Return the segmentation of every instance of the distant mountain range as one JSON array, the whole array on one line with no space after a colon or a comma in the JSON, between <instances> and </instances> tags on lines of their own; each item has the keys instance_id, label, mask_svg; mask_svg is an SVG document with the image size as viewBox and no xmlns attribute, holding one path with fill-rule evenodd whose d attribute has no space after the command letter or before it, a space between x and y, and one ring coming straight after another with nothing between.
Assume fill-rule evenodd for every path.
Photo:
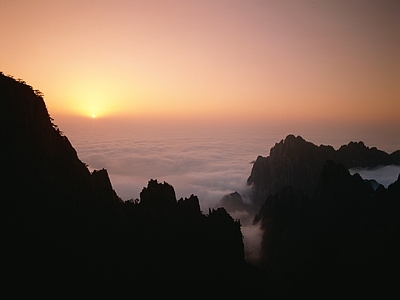
<instances>
[{"instance_id":1,"label":"distant mountain range","mask_svg":"<svg viewBox=\"0 0 400 300\"><path fill-rule=\"evenodd\" d=\"M200 211L199 199L194 195L184 199L177 199L172 185L151 179L140 194L140 199L123 202L113 189L106 170L89 171L67 139L49 116L41 93L23 82L0 73L0 94L1 184L2 256L3 286L17 291L21 288L30 286L40 290L52 288L60 292L89 288L92 292L108 288L116 292L126 291L131 295L238 297L261 297L285 299L306 296L310 298L369 297L385 297L396 290L399 277L400 189L400 178L386 189L382 185L375 189L358 175L350 175L348 168L395 164L399 164L399 151L389 154L374 148L368 148L362 142L349 144L336 150L329 146L316 146L300 137L288 136L272 149L269 157L257 157L247 183L254 188L254 197L260 208L253 223L263 229L261 259L259 266L252 266L244 260L244 247L240 221L233 219L222 206L233 203L237 209L246 209L237 193L226 196L219 207L205 214Z\"/></svg>"}]
</instances>

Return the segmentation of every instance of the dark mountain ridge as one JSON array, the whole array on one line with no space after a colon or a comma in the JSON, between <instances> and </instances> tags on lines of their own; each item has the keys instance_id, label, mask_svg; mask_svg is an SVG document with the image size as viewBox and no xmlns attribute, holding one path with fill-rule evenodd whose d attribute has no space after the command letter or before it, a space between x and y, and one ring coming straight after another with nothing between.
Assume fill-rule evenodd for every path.
<instances>
[{"instance_id":1,"label":"dark mountain ridge","mask_svg":"<svg viewBox=\"0 0 400 300\"><path fill-rule=\"evenodd\" d=\"M352 142L342 146L337 151L331 146L322 145L318 146L310 142L306 141L301 136L288 135L285 139L276 144L270 151L270 155L266 157L258 156L254 164L250 175L247 181L247 185L252 185L253 189L253 200L256 205L261 205L268 195L276 193L284 186L293 186L295 190L300 189L310 197L313 193L317 183L323 166L328 159L344 165L348 169L357 167L364 168L371 168L386 165L400 165L397 151L389 154L375 147L369 148L362 142Z\"/></svg>"},{"instance_id":2,"label":"dark mountain ridge","mask_svg":"<svg viewBox=\"0 0 400 300\"><path fill-rule=\"evenodd\" d=\"M3 255L2 264L8 286L22 285L51 286L61 290L89 286L98 288L111 287L125 288L143 291L147 287L155 286L166 292L174 290L174 294L197 291L211 285L218 291L238 292L252 285L249 266L244 262L243 243L239 222L232 219L224 209L210 210L208 215L201 213L197 196L177 200L172 186L151 179L135 201L123 202L114 191L106 170L96 170L91 173L83 162L79 160L76 152L68 140L53 122L48 113L41 93L20 80L0 74L0 125L2 181L1 196L3 231Z\"/></svg>"}]
</instances>

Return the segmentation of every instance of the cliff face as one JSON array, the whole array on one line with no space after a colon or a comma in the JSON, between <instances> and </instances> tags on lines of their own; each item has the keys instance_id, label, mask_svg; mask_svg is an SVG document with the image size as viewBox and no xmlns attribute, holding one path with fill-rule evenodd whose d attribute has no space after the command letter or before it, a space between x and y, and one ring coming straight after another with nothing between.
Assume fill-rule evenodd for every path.
<instances>
[{"instance_id":1,"label":"cliff face","mask_svg":"<svg viewBox=\"0 0 400 300\"><path fill-rule=\"evenodd\" d=\"M270 155L266 157L259 156L255 162L247 182L248 184L253 186L254 192L254 201L257 205L261 205L268 195L278 192L280 188L288 185L292 186L295 190L300 189L310 197L313 193L317 183L321 169L327 160L334 160L335 162L343 164L346 168L363 167L374 167L382 165L399 164L395 153L391 155L383 151L365 146L362 142L351 142L347 145L343 145L337 150L330 146L321 145L317 146L305 140L299 136L288 135L285 139L276 144L270 151Z\"/></svg>"},{"instance_id":2,"label":"cliff face","mask_svg":"<svg viewBox=\"0 0 400 300\"><path fill-rule=\"evenodd\" d=\"M244 290L242 279L246 273L240 224L223 209L212 210L207 216L201 212L198 198L193 195L188 198L176 200L174 188L168 184L150 180L147 187L143 188L138 200L126 202L121 201L113 189L106 170L96 170L90 173L84 163L80 161L74 148L50 118L40 92L17 80L0 73L0 137L2 144L0 155L2 187L0 191L1 196L3 233L3 258L2 265L9 284L42 284L71 289L82 286L109 286L143 291L144 287L153 286L165 291L188 292L211 285L221 291L228 289L234 291ZM247 287L253 284L248 280Z\"/></svg>"},{"instance_id":3,"label":"cliff face","mask_svg":"<svg viewBox=\"0 0 400 300\"><path fill-rule=\"evenodd\" d=\"M88 264L90 255L88 249L84 247L86 238L91 235L103 235L103 231L98 225L105 219L113 218L117 221L119 200L112 188L106 170L90 173L84 163L79 160L76 152L68 140L52 122L40 93L24 83L0 74L0 137L3 146L1 147L2 185L1 193L3 218L8 241L7 250L9 257L16 258L8 260L13 266L9 272L33 277L36 269L43 268L51 273L57 264L57 268L67 272L80 265ZM108 209L108 214L102 213Z\"/></svg>"},{"instance_id":4,"label":"cliff face","mask_svg":"<svg viewBox=\"0 0 400 300\"><path fill-rule=\"evenodd\" d=\"M54 201L65 204L70 211L84 199L91 198L95 192L94 185L99 176L92 176L84 164L78 159L77 154L69 141L53 123L49 116L43 100L38 91L35 91L29 86L1 74L0 78L1 104L1 138L3 143L1 160L5 178L8 183L5 187L9 197L14 197L18 199L29 198L33 193L39 198L53 197ZM20 184L24 185L24 189L20 188ZM112 191L111 185L107 186ZM115 193L110 198L115 198Z\"/></svg>"}]
</instances>

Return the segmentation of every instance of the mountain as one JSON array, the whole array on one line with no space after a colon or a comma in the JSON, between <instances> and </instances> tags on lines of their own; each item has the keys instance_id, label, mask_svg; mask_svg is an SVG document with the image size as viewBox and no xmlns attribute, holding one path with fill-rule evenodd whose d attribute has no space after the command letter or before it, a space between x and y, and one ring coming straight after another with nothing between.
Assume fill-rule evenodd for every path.
<instances>
[{"instance_id":1,"label":"mountain","mask_svg":"<svg viewBox=\"0 0 400 300\"><path fill-rule=\"evenodd\" d=\"M309 196L300 190L296 190L290 186L283 187L276 193L268 197L253 221L263 229L261 266L266 269L276 286L281 286L281 292L288 298L303 292L312 298L331 298L336 299L345 295L353 297L385 297L394 291L400 276L400 260L398 255L400 248L398 241L400 234L400 178L386 189L381 185L375 190L369 181L364 180L357 174L351 175L344 165L328 160L322 168L313 195Z\"/></svg>"},{"instance_id":2,"label":"mountain","mask_svg":"<svg viewBox=\"0 0 400 300\"><path fill-rule=\"evenodd\" d=\"M188 198L177 200L172 185L151 180L140 194L140 199L123 202L114 191L106 170L89 171L87 167L78 157L68 139L54 123L47 110L41 93L22 81L0 73L0 97L1 181L2 243L3 247L2 268L5 278L3 282L7 287L27 286L55 288L59 291L74 290L80 287L90 287L94 291L108 287L116 291L124 288L133 292L173 292L174 295L209 294L207 287L212 287L213 293L222 292L226 295L235 294L256 288L253 281L254 271L244 260L243 241L239 222L234 220L222 207L211 211L206 215L201 212L198 198L193 195Z\"/></svg>"},{"instance_id":3,"label":"mountain","mask_svg":"<svg viewBox=\"0 0 400 300\"><path fill-rule=\"evenodd\" d=\"M290 185L296 190L300 189L310 197L315 189L322 167L328 159L344 165L347 169L358 167L363 168L367 167L371 168L383 165L400 164L397 152L389 154L374 147L370 148L365 146L363 142L352 142L342 146L337 151L331 146L322 145L318 146L310 142L306 141L300 136L288 135L285 139L276 144L270 151L270 155L267 157L258 156L254 164L250 175L246 183L253 187L253 199L256 205L261 205L270 194L277 193L282 187Z\"/></svg>"},{"instance_id":4,"label":"mountain","mask_svg":"<svg viewBox=\"0 0 400 300\"><path fill-rule=\"evenodd\" d=\"M383 297L393 292L400 277L400 260L398 254L400 247L398 240L400 236L400 177L386 189L375 181L361 179L359 174L350 175L348 169L356 167L373 167L398 163L398 151L389 154L383 151L365 146L362 142L352 142L342 146L337 150L330 146L317 146L298 136L289 135L272 148L268 157L257 157L247 183L253 186L255 204L261 206L252 223L263 229L260 268L265 269L276 290L277 294L289 299L301 294L305 294L312 298L329 298L336 299L345 295L355 297Z\"/></svg>"},{"instance_id":5,"label":"mountain","mask_svg":"<svg viewBox=\"0 0 400 300\"><path fill-rule=\"evenodd\" d=\"M286 299L302 296L313 298L366 297L385 298L396 289L400 276L399 247L400 227L400 177L387 188L349 173L348 168L398 163L398 152L388 154L375 148L368 148L361 142L348 144L336 150L329 146L317 146L291 135L273 147L269 157L259 157L255 163L249 180L260 198L260 208L254 219L254 225L263 229L260 266L255 267L245 262L241 224L222 207L210 208L207 215L201 211L198 196L177 199L174 189L170 184L151 179L141 192L139 198L124 202L116 194L105 169L90 171L49 115L41 93L23 82L0 73L0 125L1 203L3 288L12 290L14 295L27 290L31 293L50 290L63 295L67 292L79 292L84 288L92 294L109 288L115 297L119 292L152 296L264 297ZM220 206L231 204L232 209L240 211L249 209L238 193L232 193L223 199Z\"/></svg>"},{"instance_id":6,"label":"mountain","mask_svg":"<svg viewBox=\"0 0 400 300\"><path fill-rule=\"evenodd\" d=\"M237 192L233 192L224 196L215 206L215 208L224 208L230 215L236 219L240 220L241 224L245 226L249 225L253 222L254 215L257 211L257 209L254 205L250 204L246 204L243 200L241 195Z\"/></svg>"},{"instance_id":7,"label":"mountain","mask_svg":"<svg viewBox=\"0 0 400 300\"><path fill-rule=\"evenodd\" d=\"M390 154L391 158L396 162L396 164L400 165L400 150L398 150L394 151L394 152Z\"/></svg>"}]
</instances>

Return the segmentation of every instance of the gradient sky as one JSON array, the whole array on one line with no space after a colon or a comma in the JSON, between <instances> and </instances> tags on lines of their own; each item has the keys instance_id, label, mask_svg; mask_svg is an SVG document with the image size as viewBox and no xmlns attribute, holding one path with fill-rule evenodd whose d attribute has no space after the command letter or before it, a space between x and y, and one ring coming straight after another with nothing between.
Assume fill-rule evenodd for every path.
<instances>
[{"instance_id":1,"label":"gradient sky","mask_svg":"<svg viewBox=\"0 0 400 300\"><path fill-rule=\"evenodd\" d=\"M400 128L400 1L337 0L331 1L269 0L261 1L209 0L144 1L118 0L104 1L68 0L0 0L0 71L22 79L44 93L47 106L52 117L84 116L90 118L93 113L99 118L114 117L133 119L224 122L310 122L317 125L327 123L358 124Z\"/></svg>"}]
</instances>

